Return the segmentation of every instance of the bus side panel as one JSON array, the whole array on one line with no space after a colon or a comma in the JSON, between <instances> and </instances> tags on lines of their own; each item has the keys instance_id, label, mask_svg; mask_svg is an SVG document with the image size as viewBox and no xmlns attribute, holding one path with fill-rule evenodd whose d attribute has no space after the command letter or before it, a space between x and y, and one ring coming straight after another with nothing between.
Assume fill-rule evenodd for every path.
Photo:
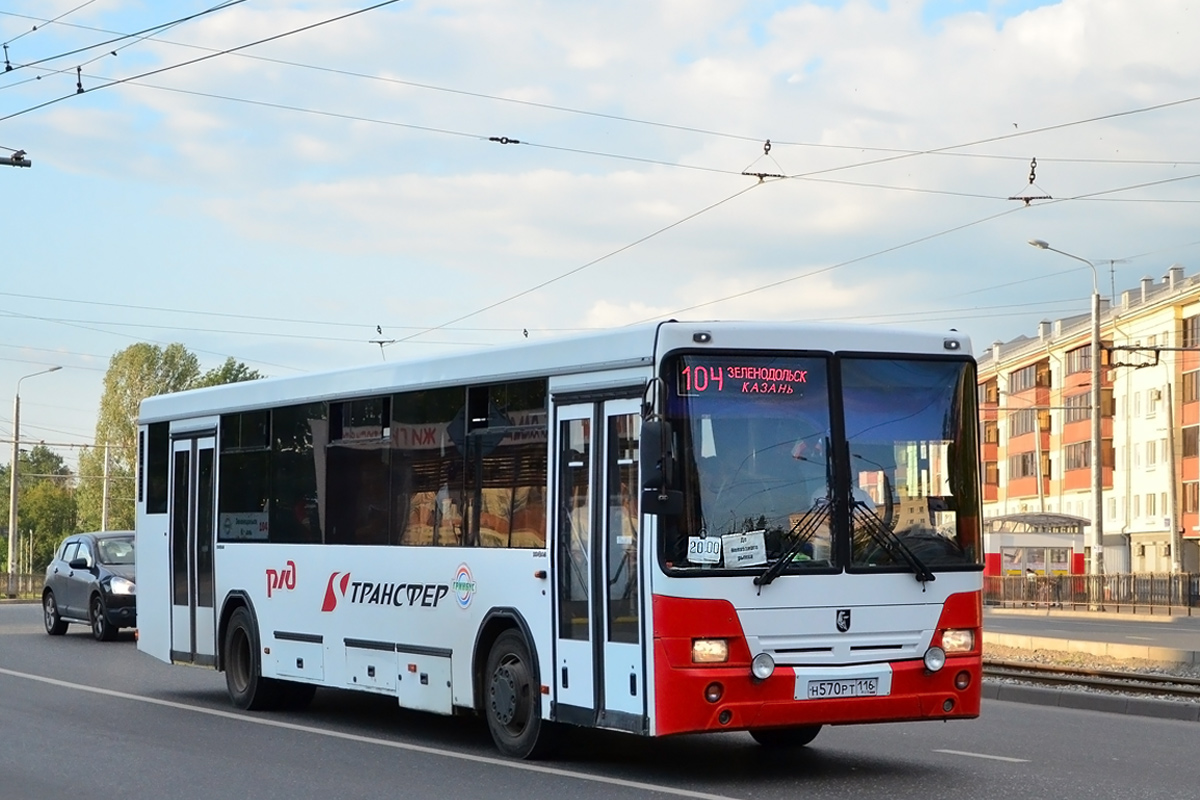
<instances>
[{"instance_id":1,"label":"bus side panel","mask_svg":"<svg viewBox=\"0 0 1200 800\"><path fill-rule=\"evenodd\" d=\"M537 576L549 570L546 549L415 547L262 544L229 542L216 545L217 597L225 599L235 592L243 593L253 605L263 651L262 668L265 676L394 695L401 706L450 713L451 706L474 706L474 648L482 622L493 609L517 609L528 627L544 683L550 672L550 604L548 580Z\"/></svg>"},{"instance_id":2,"label":"bus side panel","mask_svg":"<svg viewBox=\"0 0 1200 800\"><path fill-rule=\"evenodd\" d=\"M170 616L172 605L170 578L170 558L167 514L144 514L144 504L138 504L135 540L136 546L135 573L137 590L137 646L139 650L163 661L170 662L171 638Z\"/></svg>"}]
</instances>

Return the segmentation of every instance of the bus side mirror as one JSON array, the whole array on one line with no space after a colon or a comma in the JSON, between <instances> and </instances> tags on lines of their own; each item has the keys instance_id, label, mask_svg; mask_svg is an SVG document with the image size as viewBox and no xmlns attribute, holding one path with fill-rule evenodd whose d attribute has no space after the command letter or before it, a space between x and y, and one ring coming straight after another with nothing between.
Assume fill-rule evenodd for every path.
<instances>
[{"instance_id":1,"label":"bus side mirror","mask_svg":"<svg viewBox=\"0 0 1200 800\"><path fill-rule=\"evenodd\" d=\"M683 493L678 490L671 489L674 475L674 463L673 442L669 424L660 419L645 420L642 425L640 447L640 470L642 478L641 495L641 513L671 515L680 515L683 509Z\"/></svg>"}]
</instances>

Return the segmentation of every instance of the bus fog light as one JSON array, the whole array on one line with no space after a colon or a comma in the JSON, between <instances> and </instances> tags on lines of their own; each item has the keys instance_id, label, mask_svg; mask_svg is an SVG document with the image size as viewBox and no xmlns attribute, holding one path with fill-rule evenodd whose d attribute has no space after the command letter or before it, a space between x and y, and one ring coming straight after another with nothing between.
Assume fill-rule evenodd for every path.
<instances>
[{"instance_id":1,"label":"bus fog light","mask_svg":"<svg viewBox=\"0 0 1200 800\"><path fill-rule=\"evenodd\" d=\"M754 677L759 680L765 680L773 674L775 663L773 657L768 653L763 652L754 657L751 666L751 670Z\"/></svg>"},{"instance_id":2,"label":"bus fog light","mask_svg":"<svg viewBox=\"0 0 1200 800\"><path fill-rule=\"evenodd\" d=\"M728 661L729 654L728 641L724 639L695 639L692 644L691 658L693 663L722 663Z\"/></svg>"},{"instance_id":3,"label":"bus fog light","mask_svg":"<svg viewBox=\"0 0 1200 800\"><path fill-rule=\"evenodd\" d=\"M955 687L960 690L966 689L971 684L971 676L969 672L964 670L956 674L954 682Z\"/></svg>"},{"instance_id":4,"label":"bus fog light","mask_svg":"<svg viewBox=\"0 0 1200 800\"><path fill-rule=\"evenodd\" d=\"M944 667L946 660L946 656L945 651L940 648L935 646L928 649L925 654L923 659L926 669L932 672L936 672Z\"/></svg>"},{"instance_id":5,"label":"bus fog light","mask_svg":"<svg viewBox=\"0 0 1200 800\"><path fill-rule=\"evenodd\" d=\"M705 689L704 695L706 700L710 703L717 703L723 695L723 685L719 682L711 682Z\"/></svg>"},{"instance_id":6,"label":"bus fog light","mask_svg":"<svg viewBox=\"0 0 1200 800\"><path fill-rule=\"evenodd\" d=\"M972 629L947 629L942 632L941 643L942 649L947 653L964 653L974 650L975 637Z\"/></svg>"},{"instance_id":7,"label":"bus fog light","mask_svg":"<svg viewBox=\"0 0 1200 800\"><path fill-rule=\"evenodd\" d=\"M946 699L943 704L943 708L944 712L949 712L953 710L955 704L953 699Z\"/></svg>"}]
</instances>

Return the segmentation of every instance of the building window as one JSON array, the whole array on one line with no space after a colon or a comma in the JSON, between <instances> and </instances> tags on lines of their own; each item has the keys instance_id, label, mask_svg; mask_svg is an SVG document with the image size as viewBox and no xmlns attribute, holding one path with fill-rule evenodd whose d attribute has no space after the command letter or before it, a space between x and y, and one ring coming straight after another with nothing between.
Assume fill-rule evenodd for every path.
<instances>
[{"instance_id":1,"label":"building window","mask_svg":"<svg viewBox=\"0 0 1200 800\"><path fill-rule=\"evenodd\" d=\"M1083 393L1064 398L1064 423L1070 423L1090 419L1091 415L1091 410L1090 393Z\"/></svg>"},{"instance_id":2,"label":"building window","mask_svg":"<svg viewBox=\"0 0 1200 800\"><path fill-rule=\"evenodd\" d=\"M997 404L999 391L998 388L998 383L996 379L992 379L978 386L978 400L981 405L986 404Z\"/></svg>"},{"instance_id":3,"label":"building window","mask_svg":"<svg viewBox=\"0 0 1200 800\"><path fill-rule=\"evenodd\" d=\"M1008 392L1013 393L1019 393L1035 387L1050 387L1050 371L1048 362L1040 362L1014 371L1009 374Z\"/></svg>"},{"instance_id":4,"label":"building window","mask_svg":"<svg viewBox=\"0 0 1200 800\"><path fill-rule=\"evenodd\" d=\"M1156 495L1153 493L1147 493L1146 498L1146 513L1147 517L1153 517L1156 513Z\"/></svg>"},{"instance_id":5,"label":"building window","mask_svg":"<svg viewBox=\"0 0 1200 800\"><path fill-rule=\"evenodd\" d=\"M1183 498L1184 512L1193 514L1200 512L1200 482L1185 482L1183 485Z\"/></svg>"},{"instance_id":6,"label":"building window","mask_svg":"<svg viewBox=\"0 0 1200 800\"><path fill-rule=\"evenodd\" d=\"M1182 374L1182 402L1186 403L1200 401L1200 371L1193 371Z\"/></svg>"},{"instance_id":7,"label":"building window","mask_svg":"<svg viewBox=\"0 0 1200 800\"><path fill-rule=\"evenodd\" d=\"M1069 470L1088 468L1090 467L1090 442L1079 443L1067 445L1064 450L1064 469Z\"/></svg>"},{"instance_id":8,"label":"building window","mask_svg":"<svg viewBox=\"0 0 1200 800\"><path fill-rule=\"evenodd\" d=\"M1190 458L1200 456L1200 426L1190 426L1182 428L1182 458Z\"/></svg>"},{"instance_id":9,"label":"building window","mask_svg":"<svg viewBox=\"0 0 1200 800\"><path fill-rule=\"evenodd\" d=\"M1091 357L1091 344L1068 351L1066 355L1066 370L1067 374L1073 374L1090 371L1092 362Z\"/></svg>"},{"instance_id":10,"label":"building window","mask_svg":"<svg viewBox=\"0 0 1200 800\"><path fill-rule=\"evenodd\" d=\"M982 427L982 441L986 444L997 444L999 440L998 429L998 424L994 421L984 421Z\"/></svg>"},{"instance_id":11,"label":"building window","mask_svg":"<svg viewBox=\"0 0 1200 800\"><path fill-rule=\"evenodd\" d=\"M1133 494L1133 503L1132 516L1135 520L1141 517L1141 495Z\"/></svg>"},{"instance_id":12,"label":"building window","mask_svg":"<svg viewBox=\"0 0 1200 800\"><path fill-rule=\"evenodd\" d=\"M1182 322L1182 333L1183 341L1181 346L1188 348L1200 346L1200 315L1185 318Z\"/></svg>"},{"instance_id":13,"label":"building window","mask_svg":"<svg viewBox=\"0 0 1200 800\"><path fill-rule=\"evenodd\" d=\"M1040 427L1044 431L1049 430L1049 416L1047 411L1034 408L1030 408L1011 412L1009 416L1009 437L1031 433Z\"/></svg>"},{"instance_id":14,"label":"building window","mask_svg":"<svg viewBox=\"0 0 1200 800\"><path fill-rule=\"evenodd\" d=\"M1115 519L1117 514L1117 503L1116 498L1109 497L1107 501L1107 516L1111 519Z\"/></svg>"},{"instance_id":15,"label":"building window","mask_svg":"<svg viewBox=\"0 0 1200 800\"><path fill-rule=\"evenodd\" d=\"M984 482L986 485L995 486L999 484L998 470L998 466L997 462L992 461L984 463Z\"/></svg>"},{"instance_id":16,"label":"building window","mask_svg":"<svg viewBox=\"0 0 1200 800\"><path fill-rule=\"evenodd\" d=\"M1008 461L1008 476L1010 480L1035 476L1035 471L1036 457L1034 451L1010 455Z\"/></svg>"},{"instance_id":17,"label":"building window","mask_svg":"<svg viewBox=\"0 0 1200 800\"><path fill-rule=\"evenodd\" d=\"M1153 467L1157 462L1157 442L1153 441L1145 442L1146 450L1146 467Z\"/></svg>"}]
</instances>

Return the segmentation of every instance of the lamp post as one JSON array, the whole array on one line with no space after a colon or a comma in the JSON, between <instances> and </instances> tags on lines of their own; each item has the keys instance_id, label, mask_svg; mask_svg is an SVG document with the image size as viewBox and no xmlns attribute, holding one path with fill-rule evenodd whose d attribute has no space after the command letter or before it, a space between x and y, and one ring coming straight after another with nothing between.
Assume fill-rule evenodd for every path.
<instances>
[{"instance_id":1,"label":"lamp post","mask_svg":"<svg viewBox=\"0 0 1200 800\"><path fill-rule=\"evenodd\" d=\"M12 598L17 596L15 563L18 528L18 480L19 448L20 384L24 379L60 370L61 366L53 366L43 370L23 376L17 380L13 409L13 430L12 451L10 467L10 500L7 555L8 575L7 595Z\"/></svg>"},{"instance_id":2,"label":"lamp post","mask_svg":"<svg viewBox=\"0 0 1200 800\"><path fill-rule=\"evenodd\" d=\"M1093 272L1093 289L1091 303L1091 434L1090 452L1091 482L1093 500L1091 535L1092 542L1089 575L1104 575L1103 542L1103 488L1101 454L1102 435L1101 431L1100 334L1100 295L1098 289L1098 273L1095 265L1089 260L1052 247L1045 240L1033 239L1028 244L1039 249L1055 252L1088 265Z\"/></svg>"}]
</instances>

